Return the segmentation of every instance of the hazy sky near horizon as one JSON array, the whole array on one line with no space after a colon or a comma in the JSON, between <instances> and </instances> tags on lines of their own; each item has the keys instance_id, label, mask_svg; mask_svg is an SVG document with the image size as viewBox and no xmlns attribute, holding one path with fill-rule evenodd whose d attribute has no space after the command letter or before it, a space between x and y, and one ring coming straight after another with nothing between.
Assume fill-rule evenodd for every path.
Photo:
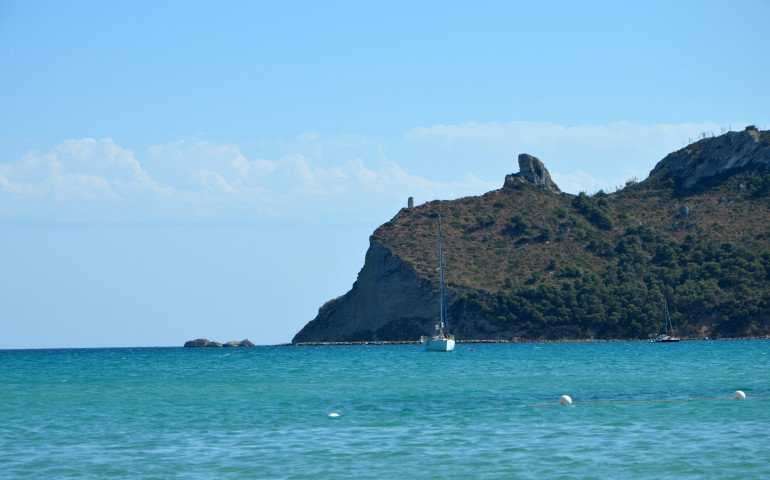
<instances>
[{"instance_id":1,"label":"hazy sky near horizon","mask_svg":"<svg viewBox=\"0 0 770 480\"><path fill-rule=\"evenodd\" d=\"M457 2L190 2L0 1L0 283L0 348L167 346L202 337L222 342L247 338L258 344L286 343L328 300L348 292L363 264L369 235L414 197L417 203L479 194L501 187L506 174L518 172L517 155L525 152L540 158L565 192L612 190L631 178L644 179L659 160L704 132L739 130L750 124L768 129L770 63L764 53L770 42L770 1L531 2L499 1Z\"/></svg>"}]
</instances>

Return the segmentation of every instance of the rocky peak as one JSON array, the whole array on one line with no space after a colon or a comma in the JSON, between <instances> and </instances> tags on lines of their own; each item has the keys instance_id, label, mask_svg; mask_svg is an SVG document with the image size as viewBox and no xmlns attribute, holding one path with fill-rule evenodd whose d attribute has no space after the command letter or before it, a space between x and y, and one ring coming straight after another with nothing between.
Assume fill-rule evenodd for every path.
<instances>
[{"instance_id":1,"label":"rocky peak","mask_svg":"<svg viewBox=\"0 0 770 480\"><path fill-rule=\"evenodd\" d=\"M668 155L655 166L650 176L667 168L676 182L683 188L694 188L701 180L721 174L734 169L756 166L770 166L770 131L760 131L750 126L744 131L738 132L731 132L715 137L703 139Z\"/></svg>"},{"instance_id":2,"label":"rocky peak","mask_svg":"<svg viewBox=\"0 0 770 480\"><path fill-rule=\"evenodd\" d=\"M518 159L520 173L507 175L505 179L504 188L512 186L514 183L524 181L537 185L546 190L556 193L561 193L560 189L552 180L548 171L542 162L537 158L528 154L519 154Z\"/></svg>"}]
</instances>

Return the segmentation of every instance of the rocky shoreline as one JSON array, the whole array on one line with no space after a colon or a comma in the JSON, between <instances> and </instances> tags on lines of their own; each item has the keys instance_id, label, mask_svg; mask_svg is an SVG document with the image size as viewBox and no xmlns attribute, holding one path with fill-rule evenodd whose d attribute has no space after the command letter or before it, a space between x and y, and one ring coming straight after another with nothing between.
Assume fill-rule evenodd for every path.
<instances>
[{"instance_id":1,"label":"rocky shoreline","mask_svg":"<svg viewBox=\"0 0 770 480\"><path fill-rule=\"evenodd\" d=\"M492 340L488 339L470 340L455 340L459 344L494 344L517 343L578 343L601 342L650 342L646 339L642 339L635 338L631 339L578 339L540 340L518 339L504 340L506 339ZM281 347L327 346L350 346L373 345L405 345L420 344L420 341L340 341L338 342L307 342L287 343L275 345ZM770 336L759 336L755 337L706 338L681 338L681 341L705 341L714 340L719 341L742 340L769 340Z\"/></svg>"},{"instance_id":2,"label":"rocky shoreline","mask_svg":"<svg viewBox=\"0 0 770 480\"><path fill-rule=\"evenodd\" d=\"M459 344L496 344L519 343L577 343L600 342L649 342L649 340L636 338L628 339L559 339L555 340L537 339L525 339L516 338L512 339L491 339L455 340ZM412 345L421 344L417 339L409 341L340 341L283 343L270 346L283 347L333 346L356 346L379 345ZM206 339L198 339L185 342L184 348L221 348L244 347L254 347L257 346L247 339L222 343L217 342ZM758 336L754 337L714 338L681 338L682 341L700 341L717 340L721 341L734 340L769 340L770 336Z\"/></svg>"},{"instance_id":3,"label":"rocky shoreline","mask_svg":"<svg viewBox=\"0 0 770 480\"><path fill-rule=\"evenodd\" d=\"M210 348L212 347L217 348L240 347L253 347L255 346L252 342L247 339L245 339L239 342L237 341L233 341L222 343L211 341L207 339L196 339L185 342L184 347L187 348Z\"/></svg>"}]
</instances>

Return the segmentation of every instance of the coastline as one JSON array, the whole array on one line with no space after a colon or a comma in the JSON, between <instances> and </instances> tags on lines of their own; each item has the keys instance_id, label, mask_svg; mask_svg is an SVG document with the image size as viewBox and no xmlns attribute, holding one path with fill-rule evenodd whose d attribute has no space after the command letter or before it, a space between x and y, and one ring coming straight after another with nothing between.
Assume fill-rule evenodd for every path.
<instances>
[{"instance_id":1,"label":"coastline","mask_svg":"<svg viewBox=\"0 0 770 480\"><path fill-rule=\"evenodd\" d=\"M578 343L601 342L635 342L652 343L647 339L640 339L636 338L630 339L559 339L555 340L537 339L533 340L516 338L511 340L499 339L455 340L459 344L494 344L517 343ZM420 341L338 341L334 342L309 342L285 343L274 345L278 347L332 346L378 345L407 345L420 344ZM719 341L742 340L770 340L770 336L759 336L757 337L736 337L704 338L680 338L681 341Z\"/></svg>"},{"instance_id":2,"label":"coastline","mask_svg":"<svg viewBox=\"0 0 770 480\"><path fill-rule=\"evenodd\" d=\"M585 339L533 340L517 339L507 340L503 339L495 340L486 339L468 340L455 340L459 344L494 344L517 343L586 343L595 342L599 343L620 342L636 342L651 343L646 339ZM416 345L421 343L417 340L413 341L364 341L354 342L350 341L330 342L312 342L265 344L255 344L250 348L261 347L298 347L321 346L358 346L381 345ZM116 349L128 350L135 349L163 349L186 348L179 345L129 346L95 347L91 346L83 347L46 347L0 348L0 352L34 351L41 350L93 350ZM709 338L680 338L681 342L700 341L728 341L751 340L770 340L770 336L758 336L754 337L731 337ZM216 348L203 348L203 350L219 350ZM188 348L188 350L196 350Z\"/></svg>"}]
</instances>

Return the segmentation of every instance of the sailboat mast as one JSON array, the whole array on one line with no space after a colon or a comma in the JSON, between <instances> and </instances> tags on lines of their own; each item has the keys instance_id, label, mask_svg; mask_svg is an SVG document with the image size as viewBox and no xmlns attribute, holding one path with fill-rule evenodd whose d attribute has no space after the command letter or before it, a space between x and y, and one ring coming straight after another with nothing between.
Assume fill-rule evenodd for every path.
<instances>
[{"instance_id":1,"label":"sailboat mast","mask_svg":"<svg viewBox=\"0 0 770 480\"><path fill-rule=\"evenodd\" d=\"M441 226L441 217L439 214L439 251L440 269L441 291L441 320L442 334L447 332L447 328L446 300L444 279L443 258L442 243Z\"/></svg>"}]
</instances>

